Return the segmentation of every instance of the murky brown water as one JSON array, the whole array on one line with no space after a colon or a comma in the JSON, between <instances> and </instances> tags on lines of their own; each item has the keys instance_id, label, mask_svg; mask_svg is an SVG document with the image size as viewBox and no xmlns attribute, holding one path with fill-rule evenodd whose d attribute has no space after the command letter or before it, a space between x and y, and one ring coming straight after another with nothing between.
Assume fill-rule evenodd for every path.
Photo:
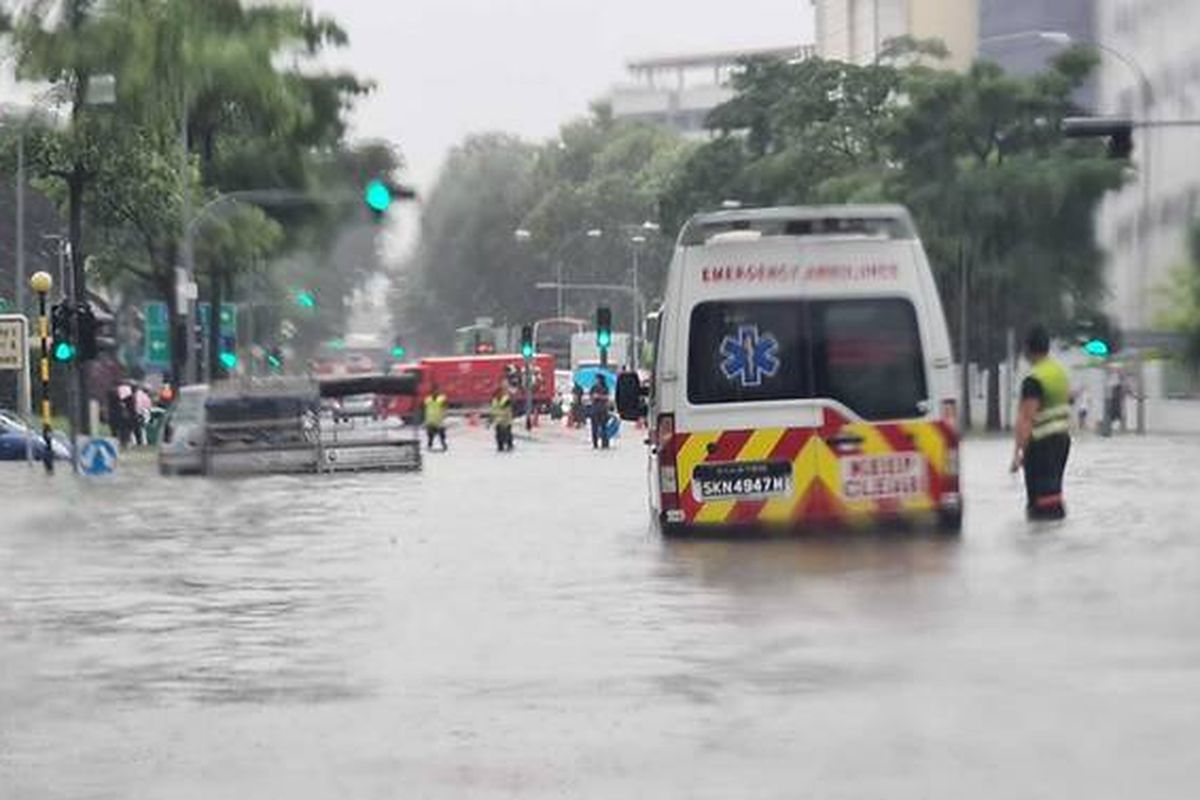
<instances>
[{"instance_id":1,"label":"murky brown water","mask_svg":"<svg viewBox=\"0 0 1200 800\"><path fill-rule=\"evenodd\" d=\"M1073 517L1059 526L1032 528L1023 521L1019 485L1004 473L1007 444L977 441L967 450L969 516L962 541L896 537L820 541L663 543L647 526L640 447L599 455L571 440L525 445L509 458L490 453L484 431L462 435L420 475L261 479L232 483L160 479L147 467L130 467L114 480L82 484L0 464L0 798L380 798L417 797L1064 798L1191 797L1200 758L1200 440L1084 440L1076 449L1069 492Z\"/></svg>"}]
</instances>

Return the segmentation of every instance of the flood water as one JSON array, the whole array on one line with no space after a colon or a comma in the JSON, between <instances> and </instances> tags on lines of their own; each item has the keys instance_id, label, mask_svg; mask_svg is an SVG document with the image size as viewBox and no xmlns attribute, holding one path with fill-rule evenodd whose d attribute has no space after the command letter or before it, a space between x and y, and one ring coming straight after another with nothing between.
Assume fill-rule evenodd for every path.
<instances>
[{"instance_id":1,"label":"flood water","mask_svg":"<svg viewBox=\"0 0 1200 800\"><path fill-rule=\"evenodd\" d=\"M960 540L898 535L776 541L664 541L647 525L642 448L631 441L600 455L575 438L556 433L503 457L491 452L485 430L453 434L450 454L430 454L424 474L263 478L233 482L159 478L149 462L130 463L112 480L81 481L0 463L0 797L17 799L368 798L693 798L1064 798L1191 797L1200 767L1200 441L1126 438L1078 441L1069 476L1070 519L1047 527L1025 522L1020 484L1006 473L1008 443L976 440L965 449L967 522Z\"/></svg>"}]
</instances>

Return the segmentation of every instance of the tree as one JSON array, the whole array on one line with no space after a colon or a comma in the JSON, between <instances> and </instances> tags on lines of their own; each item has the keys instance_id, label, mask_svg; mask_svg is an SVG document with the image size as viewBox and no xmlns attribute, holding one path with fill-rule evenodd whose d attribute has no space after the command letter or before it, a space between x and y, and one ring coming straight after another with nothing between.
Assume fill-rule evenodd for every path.
<instances>
[{"instance_id":1,"label":"tree","mask_svg":"<svg viewBox=\"0 0 1200 800\"><path fill-rule=\"evenodd\" d=\"M768 60L748 62L735 79L736 97L712 112L707 123L717 138L694 151L670 181L662 199L665 222L674 229L699 209L718 207L727 198L754 205L892 201L911 208L930 254L945 304L956 328L961 315L962 275L970 275L969 318L974 321L969 357L990 368L1001 360L1006 332L1038 320L1063 330L1077 316L1094 316L1103 300L1102 256L1094 243L1094 211L1104 194L1122 184L1124 167L1106 159L1093 144L1067 143L1060 134L1061 119L1074 111L1071 98L1096 65L1095 55L1086 49L1067 50L1042 74L1029 78L1010 77L993 64L977 63L966 74L927 66L941 51L933 42L895 41L875 65L859 66L816 59L794 64ZM998 372L993 369L989 425L999 425Z\"/></svg>"},{"instance_id":2,"label":"tree","mask_svg":"<svg viewBox=\"0 0 1200 800\"><path fill-rule=\"evenodd\" d=\"M1174 270L1170 284L1165 290L1169 307L1162 320L1167 328L1176 331L1184 336L1184 346L1183 355L1188 365L1195 371L1200 371L1200 220L1191 226L1188 238L1188 257L1186 262Z\"/></svg>"},{"instance_id":3,"label":"tree","mask_svg":"<svg viewBox=\"0 0 1200 800\"><path fill-rule=\"evenodd\" d=\"M931 254L947 308L961 312L959 297L969 297L969 317L974 321L971 352L978 363L992 368L1002 360L1006 331L1023 329L1036 320L1058 330L1067 329L1073 317L1095 314L1104 298L1103 257L1095 243L1094 213L1104 194L1122 185L1125 168L1107 159L1096 145L1065 142L1060 132L1062 118L1075 112L1071 97L1095 67L1095 55L1084 48L1062 53L1043 74L1026 79L1009 76L993 64L978 63L964 74L917 67L906 71L903 86L906 102L897 109L889 143L892 156L900 166L888 182L888 193L913 209ZM988 428L999 428L1000 408L998 370L990 370ZM964 293L961 280L965 277L970 289Z\"/></svg>"},{"instance_id":4,"label":"tree","mask_svg":"<svg viewBox=\"0 0 1200 800\"><path fill-rule=\"evenodd\" d=\"M504 133L474 135L451 151L436 185L424 201L419 247L408 265L402 292L393 302L400 330L414 345L437 346L449 342L454 329L484 315L516 321L533 315L538 303L530 285L534 277L528 256L512 238L532 201L535 148Z\"/></svg>"},{"instance_id":5,"label":"tree","mask_svg":"<svg viewBox=\"0 0 1200 800\"><path fill-rule=\"evenodd\" d=\"M174 316L174 266L179 263L185 183L192 212L225 192L265 188L311 194L317 202L266 209L269 213L242 211L214 222L204 221L197 266L208 275L208 298L217 304L238 273L268 257L263 244L313 252L317 263L340 241L341 227L357 210L356 202L323 203L322 196L349 192L345 175L327 167L345 156L346 113L352 102L370 87L349 73L319 71L312 65L323 49L345 44L345 34L333 21L291 4L250 3L243 0L69 0L57 15L55 3L39 0L21 11L12 28L12 44L20 76L49 82L71 113L70 125L63 131L38 131L29 141L30 166L42 186L67 209L77 266L82 266L85 247L97 253L98 274L113 285L168 300ZM85 105L89 77L102 73L116 76L116 107L92 110ZM342 307L330 297L329 308ZM399 166L395 156L385 166Z\"/></svg>"}]
</instances>

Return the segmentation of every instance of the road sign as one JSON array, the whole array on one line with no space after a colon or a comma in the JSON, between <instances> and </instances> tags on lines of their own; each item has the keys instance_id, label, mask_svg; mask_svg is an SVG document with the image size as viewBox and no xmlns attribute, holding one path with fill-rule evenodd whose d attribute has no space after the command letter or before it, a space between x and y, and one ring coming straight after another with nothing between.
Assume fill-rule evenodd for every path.
<instances>
[{"instance_id":1,"label":"road sign","mask_svg":"<svg viewBox=\"0 0 1200 800\"><path fill-rule=\"evenodd\" d=\"M28 348L26 337L28 329L28 323L25 317L20 315L2 315L0 319L0 371L22 371L25 367Z\"/></svg>"},{"instance_id":2,"label":"road sign","mask_svg":"<svg viewBox=\"0 0 1200 800\"><path fill-rule=\"evenodd\" d=\"M116 446L108 439L95 438L86 440L79 452L79 467L86 475L93 476L107 475L115 471L118 457Z\"/></svg>"},{"instance_id":3,"label":"road sign","mask_svg":"<svg viewBox=\"0 0 1200 800\"><path fill-rule=\"evenodd\" d=\"M170 368L170 331L169 312L166 302L145 302L143 310L144 327L143 334L144 349L143 354L143 361L146 366L162 369Z\"/></svg>"}]
</instances>

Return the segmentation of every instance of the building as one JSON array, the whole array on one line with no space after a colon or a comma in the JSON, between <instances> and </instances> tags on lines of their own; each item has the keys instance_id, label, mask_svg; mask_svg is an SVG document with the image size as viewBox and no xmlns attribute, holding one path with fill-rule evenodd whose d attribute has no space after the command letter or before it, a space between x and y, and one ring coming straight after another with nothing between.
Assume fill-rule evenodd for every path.
<instances>
[{"instance_id":1,"label":"building","mask_svg":"<svg viewBox=\"0 0 1200 800\"><path fill-rule=\"evenodd\" d=\"M1096 0L979 0L979 56L999 64L1008 72L1019 75L1030 75L1041 71L1063 48L1066 42L1088 43L1096 40L1095 17ZM1096 100L1095 86L1090 86L1076 98L1083 108L1094 108Z\"/></svg>"},{"instance_id":2,"label":"building","mask_svg":"<svg viewBox=\"0 0 1200 800\"><path fill-rule=\"evenodd\" d=\"M972 62L977 51L979 17L977 0L811 0L815 13L818 55L823 58L865 64L874 60L888 40L903 36L941 40L950 51L949 66L963 70Z\"/></svg>"},{"instance_id":3,"label":"building","mask_svg":"<svg viewBox=\"0 0 1200 800\"><path fill-rule=\"evenodd\" d=\"M685 55L643 59L631 62L626 66L633 82L613 88L610 98L614 118L642 121L669 126L688 136L700 136L706 133L704 123L710 111L733 97L730 81L731 74L742 61L753 58L770 58L789 59L810 57L815 51L811 46L794 46Z\"/></svg>"},{"instance_id":4,"label":"building","mask_svg":"<svg viewBox=\"0 0 1200 800\"><path fill-rule=\"evenodd\" d=\"M1196 156L1200 127L1168 127L1139 130L1135 136L1133 158L1138 170L1137 179L1103 205L1098 226L1101 243L1109 254L1109 280L1111 309L1127 332L1159 328L1172 269L1186 261L1186 232L1200 214L1200 160ZM1156 121L1200 120L1200 3L1195 0L1096 0L1096 42L1102 46L1098 112Z\"/></svg>"}]
</instances>

